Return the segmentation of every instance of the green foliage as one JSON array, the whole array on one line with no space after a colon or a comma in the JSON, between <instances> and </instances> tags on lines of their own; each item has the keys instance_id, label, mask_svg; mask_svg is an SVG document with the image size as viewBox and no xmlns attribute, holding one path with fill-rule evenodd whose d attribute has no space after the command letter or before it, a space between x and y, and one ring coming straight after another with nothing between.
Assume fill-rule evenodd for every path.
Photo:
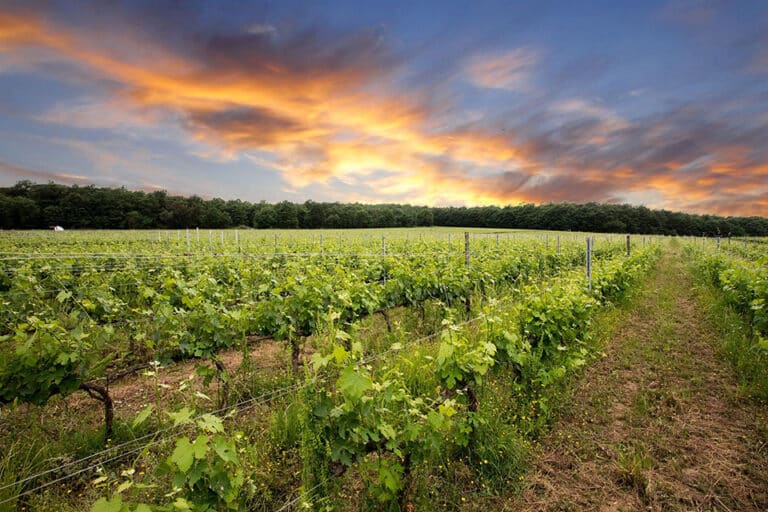
<instances>
[{"instance_id":1,"label":"green foliage","mask_svg":"<svg viewBox=\"0 0 768 512\"><path fill-rule=\"evenodd\" d=\"M439 377L447 389L463 388L469 385L481 385L483 377L493 365L497 348L495 344L482 340L469 338L458 333L454 326L449 325L446 330L441 340L436 357L436 370Z\"/></svg>"},{"instance_id":2,"label":"green foliage","mask_svg":"<svg viewBox=\"0 0 768 512\"><path fill-rule=\"evenodd\" d=\"M520 438L539 429L548 404L542 390L553 390L588 359L583 341L594 309L624 292L650 259L646 251L625 260L620 245L605 243L595 261L594 294L586 293L582 274L569 271L583 260L581 243L564 243L560 255L535 238L527 246L497 247L492 239L478 241L469 266L459 257L429 254L435 242L399 241L411 255L367 258L358 256L233 258L227 256L180 258L169 265L106 257L88 268L77 258L64 258L60 266L34 262L21 264L5 282L3 318L0 358L0 380L22 370L41 379L7 380L8 399L43 403L50 395L70 393L85 378L94 378L132 363L197 356L215 361L218 350L236 346L246 352L249 335L260 334L293 341L306 336L315 350L295 403L284 410L272 403L268 417L270 448L260 454L286 463L279 474L302 480L307 502L326 504L333 475L346 470L365 480L367 497L386 508L407 497L416 473L438 460L461 458L488 466L487 482L508 478L519 462ZM243 510L255 503L240 450L247 447L237 435L225 435L220 420L204 416L196 425L199 434L178 437L165 457L163 480L174 487L157 492L158 509ZM350 324L373 312L402 305L433 312L434 318L464 318L469 301L480 318L458 328L450 319L442 335L418 347L398 322L386 340L386 356L371 358L371 349L356 338ZM484 387L502 369L509 372L510 387L502 392L519 395L535 404L533 412L515 419L483 407ZM159 401L136 415L132 428L141 428L152 414L163 414ZM513 285L515 304L484 302L486 294L508 293ZM167 414L174 426L190 423L193 413L188 409ZM127 493L98 501L99 506L129 507ZM289 239L296 252L313 250L306 239ZM208 383L219 373L209 368L200 374ZM343 242L362 254L363 241ZM262 504L283 498L278 489ZM530 285L531 278L541 278L541 285ZM170 501L160 498L166 490Z\"/></svg>"},{"instance_id":3,"label":"green foliage","mask_svg":"<svg viewBox=\"0 0 768 512\"><path fill-rule=\"evenodd\" d=\"M747 386L753 395L764 398L768 397L768 324L768 258L759 256L753 260L725 254L709 254L701 252L690 246L686 250L686 256L693 259L693 264L702 281L717 291L717 301L705 296L710 304L710 309L717 314L718 319L731 319L727 326L721 321L714 323L723 333L721 346L735 367L740 378ZM742 332L739 328L740 324L746 325L746 332Z\"/></svg>"},{"instance_id":4,"label":"green foliage","mask_svg":"<svg viewBox=\"0 0 768 512\"><path fill-rule=\"evenodd\" d=\"M334 376L331 385L323 389L315 379L310 382L313 393L304 395L302 447L305 469L304 489L320 484L315 474L328 474L334 464L347 468L356 468L366 485L366 493L374 502L391 503L401 500L412 476L414 463L453 453L463 453L477 465L489 489L496 488L519 473L526 444L522 436L526 433L540 432L550 416L549 394L559 393L566 376L585 364L589 354L584 342L590 319L600 302L584 289L583 276L566 275L544 285L526 287L516 308L504 310L491 303L484 308L482 327L456 326L449 319L432 356L424 354L431 366L417 362L419 350L409 352L408 361L376 368L360 363L363 348L353 343L348 347L331 342L312 356L313 371ZM513 367L518 380L510 387L518 392L525 411L519 419L495 409L487 409L478 401L490 375L501 364ZM654 251L649 249L636 257L605 266L601 279L607 295L614 295L628 286L654 259ZM438 388L432 392L418 385L410 387L398 368L407 366L434 372ZM527 424L520 430L513 426L518 421Z\"/></svg>"},{"instance_id":5,"label":"green foliage","mask_svg":"<svg viewBox=\"0 0 768 512\"><path fill-rule=\"evenodd\" d=\"M109 498L101 498L92 505L91 512L151 512L152 508L145 504L139 504L134 507L126 503L123 503L122 497L119 493ZM187 510L192 510L188 508Z\"/></svg>"},{"instance_id":6,"label":"green foliage","mask_svg":"<svg viewBox=\"0 0 768 512\"><path fill-rule=\"evenodd\" d=\"M346 467L357 465L367 484L368 492L378 500L387 501L399 496L404 487L411 461L422 459L435 450L439 450L452 430L452 417L456 414L455 401L447 400L433 404L410 394L399 371L392 369L384 370L376 377L369 368L353 362L359 353L347 352L342 346L336 346L325 356L316 354L313 361L315 367L339 372L334 387L324 392L316 392L310 402L312 407L307 420L314 434L305 438L303 452L317 460L324 455L330 456L327 463L336 463Z\"/></svg>"},{"instance_id":7,"label":"green foliage","mask_svg":"<svg viewBox=\"0 0 768 512\"><path fill-rule=\"evenodd\" d=\"M375 501L380 503L393 502L399 495L404 486L404 468L402 464L390 458L382 457L363 459L359 464L359 471L368 493Z\"/></svg>"},{"instance_id":8,"label":"green foliage","mask_svg":"<svg viewBox=\"0 0 768 512\"><path fill-rule=\"evenodd\" d=\"M45 228L57 224L70 228L112 229L183 228L221 228L247 225L259 228L364 228L383 227L450 226L536 229L606 232L625 232L679 235L768 236L768 220L758 217L723 217L654 210L641 206L590 203L584 204L569 203L496 207L430 207L390 204L375 205L307 202L300 204L283 201L275 204L192 197L170 196L164 191L146 192L75 185L41 184L22 181L13 186L0 188L0 229L28 229Z\"/></svg>"},{"instance_id":9,"label":"green foliage","mask_svg":"<svg viewBox=\"0 0 768 512\"><path fill-rule=\"evenodd\" d=\"M434 249L434 242L407 242L414 251L408 258L321 258L298 261L277 256L257 266L242 258L197 258L168 265L157 263L149 264L139 255L134 258L95 257L87 265L76 257L62 260L54 266L47 260L25 262L12 268L13 278L4 278L6 290L0 310L0 342L5 350L0 358L0 382L5 382L0 400L42 403L55 394L68 394L88 379L101 378L108 363L111 370L153 360L165 362L188 357L211 359L222 349L245 346L248 335L265 335L290 342L297 368L301 340L325 329L334 329L336 340L342 340L350 323L374 312L398 306L425 307L425 303L468 306L471 295L514 283L539 271L543 259L531 256L547 250L540 242L503 251L489 244L474 257L472 265L466 266L463 260L446 255L419 254ZM562 253L546 258L547 273L579 263L580 246L564 244ZM100 240L74 245L73 250L103 250L110 244ZM226 386L226 375L219 371L215 376ZM618 248L606 245L606 256ZM188 247L182 238L175 246Z\"/></svg>"},{"instance_id":10,"label":"green foliage","mask_svg":"<svg viewBox=\"0 0 768 512\"><path fill-rule=\"evenodd\" d=\"M157 470L160 475L167 474L172 478L173 491L165 495L172 502L162 505L137 504L135 507L124 501L120 493L132 486L131 479L117 489L119 493L109 498L101 498L92 505L91 512L113 511L118 512L172 511L185 510L196 512L241 511L248 510L247 503L254 490L252 485L246 483L245 475L238 453L244 445L243 433L238 432L231 436L226 436L223 422L219 417L209 414L203 414L193 422L199 433L192 441L187 435L176 439L173 450ZM192 423L193 410L186 408L168 414L176 426Z\"/></svg>"},{"instance_id":11,"label":"green foliage","mask_svg":"<svg viewBox=\"0 0 768 512\"><path fill-rule=\"evenodd\" d=\"M707 280L719 289L728 303L747 319L756 337L756 342L759 347L759 338L768 336L768 258L764 257L755 261L747 261L728 256L722 255L715 255L701 256L698 262L698 268L701 274L706 276Z\"/></svg>"},{"instance_id":12,"label":"green foliage","mask_svg":"<svg viewBox=\"0 0 768 512\"><path fill-rule=\"evenodd\" d=\"M78 389L82 383L100 374L113 357L113 353L101 358L94 348L103 345L106 339L113 331L110 326L101 327L79 325L70 332L58 322L54 321L47 322L35 316L30 316L27 322L17 325L13 334L0 336L0 403L8 403L16 400L38 404L45 404L51 396L58 394L67 395Z\"/></svg>"},{"instance_id":13,"label":"green foliage","mask_svg":"<svg viewBox=\"0 0 768 512\"><path fill-rule=\"evenodd\" d=\"M596 301L587 294L583 286L574 279L567 282L558 282L556 286L548 286L542 289L529 287L523 292L528 298L519 306L520 336L534 348L541 347L544 355L553 358L557 353L567 351L571 346L581 342L589 325L592 310L596 307Z\"/></svg>"},{"instance_id":14,"label":"green foliage","mask_svg":"<svg viewBox=\"0 0 768 512\"><path fill-rule=\"evenodd\" d=\"M315 495L322 499L328 495L328 481L330 477L331 441L327 435L327 428L323 421L318 421L318 418L325 418L329 415L330 398L326 392L318 386L315 380L311 378L302 388L299 394L299 426L301 434L300 441L300 450L302 462L301 478L304 489L315 489Z\"/></svg>"}]
</instances>

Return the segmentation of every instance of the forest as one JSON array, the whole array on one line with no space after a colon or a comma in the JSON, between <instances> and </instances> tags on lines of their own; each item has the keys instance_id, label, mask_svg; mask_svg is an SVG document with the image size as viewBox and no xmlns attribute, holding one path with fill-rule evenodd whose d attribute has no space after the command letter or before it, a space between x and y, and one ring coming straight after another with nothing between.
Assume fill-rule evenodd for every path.
<instances>
[{"instance_id":1,"label":"forest","mask_svg":"<svg viewBox=\"0 0 768 512\"><path fill-rule=\"evenodd\" d=\"M136 229L231 228L235 227L299 229L332 228L338 229L431 226L448 226L585 231L675 235L720 236L768 236L768 219L761 217L728 217L657 210L625 204L559 203L472 207L434 207L393 204L334 203L309 201L300 204L287 201L273 203L171 195L164 191L145 192L103 187L36 183L21 181L10 187L0 187L0 229L46 229L59 225L67 229Z\"/></svg>"}]
</instances>

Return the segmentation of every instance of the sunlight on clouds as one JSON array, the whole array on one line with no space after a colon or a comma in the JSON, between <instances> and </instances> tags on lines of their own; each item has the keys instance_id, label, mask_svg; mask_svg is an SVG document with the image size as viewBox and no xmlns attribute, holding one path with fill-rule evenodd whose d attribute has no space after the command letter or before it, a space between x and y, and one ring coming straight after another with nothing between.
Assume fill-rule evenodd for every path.
<instances>
[{"instance_id":1,"label":"sunlight on clouds","mask_svg":"<svg viewBox=\"0 0 768 512\"><path fill-rule=\"evenodd\" d=\"M645 126L596 100L563 94L539 105L533 113L543 119L540 126L484 124L483 113L459 117L448 100L437 107L417 91L398 89L388 75L391 59L374 35L285 34L269 24L251 23L242 33L218 35L175 49L133 29L117 29L114 34L72 27L33 15L0 14L0 69L20 66L45 73L51 62L66 62L85 74L114 85L104 97L92 97L59 104L34 118L38 122L91 129L156 132L179 138L189 153L211 162L229 162L243 158L258 172L266 168L280 172L287 190L295 192L336 183L349 190L338 200L405 201L420 204L460 204L477 205L524 202L615 200L652 201L657 208L678 204L713 210L738 207L737 194L765 208L765 185L768 168L749 145L686 140L690 113L682 111L677 118L648 121ZM540 52L525 47L459 60L466 80L477 88L529 93ZM108 175L126 168L109 150L94 144L58 141L78 151ZM727 196L720 205L712 202L716 191ZM141 185L149 188L162 187L153 180ZM71 182L85 177L61 174Z\"/></svg>"},{"instance_id":2,"label":"sunlight on clouds","mask_svg":"<svg viewBox=\"0 0 768 512\"><path fill-rule=\"evenodd\" d=\"M502 89L510 91L524 91L528 89L531 69L538 61L538 53L530 48L517 48L506 52L487 55L479 55L470 59L466 69L470 82L476 86L481 88Z\"/></svg>"},{"instance_id":3,"label":"sunlight on clouds","mask_svg":"<svg viewBox=\"0 0 768 512\"><path fill-rule=\"evenodd\" d=\"M550 109L561 116L563 120L571 120L582 123L585 119L593 121L592 126L581 126L581 142L597 146L609 143L614 134L631 126L625 119L609 109L593 102L578 98L571 99L555 102Z\"/></svg>"}]
</instances>

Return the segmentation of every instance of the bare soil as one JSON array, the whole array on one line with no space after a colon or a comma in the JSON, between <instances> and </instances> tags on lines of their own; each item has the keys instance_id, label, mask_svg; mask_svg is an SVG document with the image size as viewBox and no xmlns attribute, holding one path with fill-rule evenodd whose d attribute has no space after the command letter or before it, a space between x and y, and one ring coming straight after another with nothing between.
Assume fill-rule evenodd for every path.
<instances>
[{"instance_id":1,"label":"bare soil","mask_svg":"<svg viewBox=\"0 0 768 512\"><path fill-rule=\"evenodd\" d=\"M157 383L151 374L152 368L140 370L109 385L109 392L114 402L116 416L122 418L131 418L154 400L156 390L164 403L172 400L174 395L182 392L187 396L196 391L210 395L214 403L217 384L213 383L208 389L202 385L203 378L196 373L196 367L200 365L213 367L213 362L204 360L187 359L159 368L157 372ZM286 343L270 339L254 338L249 345L249 352L254 370L273 371L283 371L288 369L289 363L286 348ZM97 403L83 393L75 393L57 402L58 407L63 408L69 411L89 411L98 410ZM233 373L241 364L243 357L242 349L227 349L217 354L227 372ZM55 405L49 414L56 414Z\"/></svg>"}]
</instances>

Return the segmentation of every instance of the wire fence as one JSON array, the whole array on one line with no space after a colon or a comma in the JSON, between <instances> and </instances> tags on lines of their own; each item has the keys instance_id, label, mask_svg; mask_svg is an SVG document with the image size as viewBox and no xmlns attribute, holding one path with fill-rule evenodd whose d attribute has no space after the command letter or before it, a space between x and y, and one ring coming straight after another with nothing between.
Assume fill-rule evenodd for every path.
<instances>
[{"instance_id":1,"label":"wire fence","mask_svg":"<svg viewBox=\"0 0 768 512\"><path fill-rule=\"evenodd\" d=\"M156 446L174 437L179 434L180 427L190 427L186 424L164 428L100 451L87 456L40 472L11 483L0 486L1 491L35 480L49 474L77 466L87 462L90 463L85 467L25 491L16 496L0 501L0 505L21 497L38 491L104 465L124 458L128 456ZM193 423L207 414L219 415L234 410L244 411L265 404L300 388L307 385L301 382L290 386L280 388L225 407L202 413L189 420ZM153 438L154 439L137 447L134 446ZM155 438L155 437L164 433L171 434Z\"/></svg>"},{"instance_id":2,"label":"wire fence","mask_svg":"<svg viewBox=\"0 0 768 512\"><path fill-rule=\"evenodd\" d=\"M111 259L122 260L143 260L147 261L160 260L174 260L209 259L213 258L246 259L299 258L371 258L394 257L453 257L463 255L463 246L457 246L455 251L426 251L421 249L412 251L382 251L361 253L331 252L327 251L315 252L238 252L232 253L212 252L206 252L171 254L101 253L57 253L29 255L28 253L1 253L0 262L58 261L65 260L107 260ZM495 246L481 249L492 253L496 250ZM515 246L521 249L526 247Z\"/></svg>"},{"instance_id":3,"label":"wire fence","mask_svg":"<svg viewBox=\"0 0 768 512\"><path fill-rule=\"evenodd\" d=\"M330 481L330 477L326 477L325 479L319 482L308 490L304 490L300 489L294 492L297 492L297 496L291 499L286 502L279 508L274 511L277 512L284 512L303 499L307 499L307 497L312 495L315 491Z\"/></svg>"},{"instance_id":4,"label":"wire fence","mask_svg":"<svg viewBox=\"0 0 768 512\"><path fill-rule=\"evenodd\" d=\"M70 473L22 492L15 496L0 501L0 505L4 504L62 482L99 467L162 444L181 433L179 427L190 425L173 426L158 430L58 466L47 469L13 482L0 486L0 492L33 481L46 475L88 463L86 467L78 469ZM226 415L231 412L241 413L261 405L265 405L292 392L298 391L314 383L312 379L287 386L223 407L202 413L190 419L191 424L202 418L205 414ZM390 354L401 351L406 347L428 342L442 335L443 330L412 340L407 340L397 348L391 348L360 359L357 363L363 365L371 364ZM474 324L486 316L481 315L454 325L459 328ZM495 307L499 307L517 297L507 296L495 302ZM150 439L152 440L140 446L134 446ZM160 434L169 434L157 438ZM328 374L320 378L328 378Z\"/></svg>"}]
</instances>

